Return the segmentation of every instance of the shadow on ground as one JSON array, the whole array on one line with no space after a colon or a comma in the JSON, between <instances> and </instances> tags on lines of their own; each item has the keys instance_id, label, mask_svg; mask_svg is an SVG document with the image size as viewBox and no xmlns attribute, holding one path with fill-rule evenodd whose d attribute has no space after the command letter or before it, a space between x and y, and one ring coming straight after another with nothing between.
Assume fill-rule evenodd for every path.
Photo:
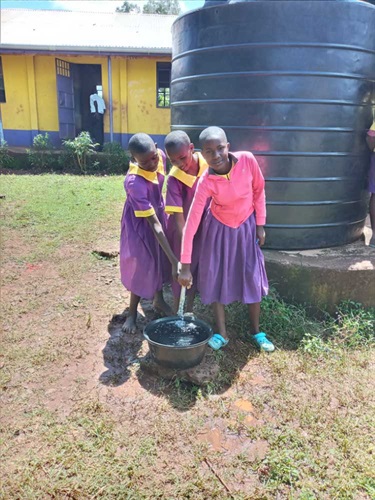
<instances>
[{"instance_id":1,"label":"shadow on ground","mask_svg":"<svg viewBox=\"0 0 375 500\"><path fill-rule=\"evenodd\" d=\"M166 398L175 409L182 412L189 410L195 405L197 398L207 394L220 394L228 390L237 379L242 370L251 358L258 357L259 353L250 342L245 341L233 331L229 330L230 342L224 350L214 351L208 348L204 359L198 368L182 372L160 369L150 358L148 345L142 334L144 327L159 316L153 310L151 301L141 301L142 312L139 316L137 333L133 335L124 334L121 328L126 319L127 310L120 314L113 316L108 326L109 338L102 352L104 365L108 369L101 374L99 379L102 384L113 387L118 387L128 382L134 376L138 379L138 383L146 390L157 397ZM207 309L197 314L200 319L212 323L212 318Z\"/></svg>"},{"instance_id":2,"label":"shadow on ground","mask_svg":"<svg viewBox=\"0 0 375 500\"><path fill-rule=\"evenodd\" d=\"M147 353L143 352L144 346L143 329L147 323L159 317L152 307L152 301L141 300L141 304L142 313L139 313L137 322L138 326L137 332L133 335L126 334L121 330L127 316L128 310L126 309L120 314L112 316L108 326L109 337L103 351L103 363L107 370L100 375L99 379L102 384L115 387L122 385L130 378L131 374L130 367L139 363L140 359Z\"/></svg>"},{"instance_id":3,"label":"shadow on ground","mask_svg":"<svg viewBox=\"0 0 375 500\"><path fill-rule=\"evenodd\" d=\"M183 371L168 370L156 364L152 359L149 353L147 341L143 339L142 331L149 322L157 318L151 301L141 301L142 313L138 322L139 330L135 335L125 335L120 329L126 318L126 311L120 315L114 316L108 326L110 336L103 351L104 364L108 370L100 376L101 383L111 386L120 386L132 377L133 384L135 379L147 391L160 398L167 398L172 406L179 411L185 411L194 406L197 398L205 395L222 394L237 382L242 372L248 370L250 362L262 365L262 356L252 342L249 332L248 314L247 307L239 303L234 303L226 308L226 319L230 343L221 351L213 351L208 347L204 358L198 367ZM321 324L309 319L305 312L298 307L287 305L278 298L277 294L272 291L262 302L262 326L278 349L287 350L297 350L307 331L313 333L317 327L321 328ZM213 319L210 308L201 304L197 298L194 309L196 317L212 325ZM168 302L171 298L169 288L166 292Z\"/></svg>"}]
</instances>

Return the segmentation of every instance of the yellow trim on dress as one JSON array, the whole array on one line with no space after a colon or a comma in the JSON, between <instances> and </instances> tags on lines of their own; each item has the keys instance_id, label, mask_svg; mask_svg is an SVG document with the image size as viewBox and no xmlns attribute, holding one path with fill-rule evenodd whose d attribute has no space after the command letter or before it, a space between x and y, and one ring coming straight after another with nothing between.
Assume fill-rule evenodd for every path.
<instances>
[{"instance_id":1,"label":"yellow trim on dress","mask_svg":"<svg viewBox=\"0 0 375 500\"><path fill-rule=\"evenodd\" d=\"M131 162L129 164L129 168L128 173L141 176L150 182L157 184L159 183L158 177L157 175L158 173L165 176L165 173L163 159L161 154L158 150L159 160L158 166L156 170L152 172L145 170L140 167L135 163Z\"/></svg>"},{"instance_id":2,"label":"yellow trim on dress","mask_svg":"<svg viewBox=\"0 0 375 500\"><path fill-rule=\"evenodd\" d=\"M183 207L173 206L165 206L165 212L169 214L174 213L183 213Z\"/></svg>"},{"instance_id":3,"label":"yellow trim on dress","mask_svg":"<svg viewBox=\"0 0 375 500\"><path fill-rule=\"evenodd\" d=\"M198 159L199 169L197 177L201 177L206 170L207 170L209 165L208 164L200 152L198 152Z\"/></svg>"},{"instance_id":4,"label":"yellow trim on dress","mask_svg":"<svg viewBox=\"0 0 375 500\"><path fill-rule=\"evenodd\" d=\"M135 216L140 218L143 217L147 217L151 216L155 214L155 211L153 207L149 209L141 211L137 210L134 211Z\"/></svg>"},{"instance_id":5,"label":"yellow trim on dress","mask_svg":"<svg viewBox=\"0 0 375 500\"><path fill-rule=\"evenodd\" d=\"M179 180L184 184L191 188L199 177L205 172L208 167L208 165L199 151L198 154L198 164L199 168L197 176L194 176L183 171L177 167L173 166L169 174L169 176L175 177Z\"/></svg>"}]
</instances>

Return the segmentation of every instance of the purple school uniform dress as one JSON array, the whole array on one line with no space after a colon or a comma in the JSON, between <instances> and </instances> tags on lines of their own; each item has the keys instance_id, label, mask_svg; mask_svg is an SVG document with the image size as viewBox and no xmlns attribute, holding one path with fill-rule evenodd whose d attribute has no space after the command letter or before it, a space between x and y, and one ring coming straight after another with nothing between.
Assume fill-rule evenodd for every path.
<instances>
[{"instance_id":1,"label":"purple school uniform dress","mask_svg":"<svg viewBox=\"0 0 375 500\"><path fill-rule=\"evenodd\" d=\"M121 223L120 256L120 263L121 281L128 290L145 299L152 299L156 291L161 290L163 284L170 281L171 267L148 222L146 217L156 214L165 232L167 220L162 192L165 175L165 154L159 150L159 163L156 172L148 172L140 168L136 164L130 163L129 170L125 178L124 185L127 197L124 207Z\"/></svg>"},{"instance_id":2,"label":"purple school uniform dress","mask_svg":"<svg viewBox=\"0 0 375 500\"><path fill-rule=\"evenodd\" d=\"M216 302L226 305L236 301L248 304L261 302L262 298L268 294L268 281L265 268L264 256L259 246L256 242L256 228L255 213L251 214L246 221L237 228L233 228L223 224L215 218L209 209L203 220L202 230L207 251L202 254L198 274L198 288L200 292L202 302L207 305Z\"/></svg>"},{"instance_id":3,"label":"purple school uniform dress","mask_svg":"<svg viewBox=\"0 0 375 500\"><path fill-rule=\"evenodd\" d=\"M256 223L262 226L265 222L264 180L254 156L246 152L231 153L232 169L227 175L218 175L210 170L204 174L198 184L196 192L185 228L182 246L181 262L190 263L191 237L201 216L206 199L212 197L210 206L202 218L202 235L205 250L201 252L198 273L198 287L203 304L218 302L225 305L237 301L247 304L258 303L268 292L268 283L263 254L256 240ZM234 223L229 225L218 220L219 215L230 222L232 212L236 213ZM251 212L244 221L239 223L247 206Z\"/></svg>"},{"instance_id":4,"label":"purple school uniform dress","mask_svg":"<svg viewBox=\"0 0 375 500\"><path fill-rule=\"evenodd\" d=\"M199 152L198 157L199 170L197 176L190 175L176 167L172 167L168 177L167 184L166 205L165 209L168 214L183 213L185 220L186 221L191 204L193 200L198 181L201 176L209 166L202 156ZM167 234L170 245L175 255L179 259L181 251L181 242L179 239L174 217L170 215L167 225ZM201 245L201 230L199 228L194 238L191 269L195 285L197 282L197 274ZM172 290L175 296L178 296L181 288L177 282L172 281ZM191 289L186 292L189 293L195 291Z\"/></svg>"}]
</instances>

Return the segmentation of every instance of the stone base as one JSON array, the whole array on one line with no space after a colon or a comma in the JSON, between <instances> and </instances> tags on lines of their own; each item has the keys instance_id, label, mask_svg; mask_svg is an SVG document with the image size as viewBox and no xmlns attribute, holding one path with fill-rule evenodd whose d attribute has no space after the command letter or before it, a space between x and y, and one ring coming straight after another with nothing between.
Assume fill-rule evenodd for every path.
<instances>
[{"instance_id":1,"label":"stone base","mask_svg":"<svg viewBox=\"0 0 375 500\"><path fill-rule=\"evenodd\" d=\"M354 243L340 247L299 251L286 251L264 250L267 273L270 282L283 298L287 301L305 304L311 307L314 311L323 309L333 313L337 304L344 300L352 300L360 303L367 307L375 307L375 249L368 246L371 230L367 227L364 234L365 238Z\"/></svg>"},{"instance_id":2,"label":"stone base","mask_svg":"<svg viewBox=\"0 0 375 500\"><path fill-rule=\"evenodd\" d=\"M200 386L206 385L216 379L219 373L219 365L216 360L213 352L208 351L205 355L201 363L195 367L184 370L176 370L164 367L155 362L150 353L149 353L140 360L140 367L142 369L150 374L169 380L173 380L177 378L180 380L193 383Z\"/></svg>"}]
</instances>

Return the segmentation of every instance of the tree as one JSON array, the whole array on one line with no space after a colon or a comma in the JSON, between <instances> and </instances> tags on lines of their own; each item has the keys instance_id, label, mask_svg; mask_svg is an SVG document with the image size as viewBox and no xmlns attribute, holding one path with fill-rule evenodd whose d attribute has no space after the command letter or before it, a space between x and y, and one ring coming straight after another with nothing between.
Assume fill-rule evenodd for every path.
<instances>
[{"instance_id":1,"label":"tree","mask_svg":"<svg viewBox=\"0 0 375 500\"><path fill-rule=\"evenodd\" d=\"M177 15L181 13L181 9L180 7L179 0L148 0L143 8L143 13L150 14L162 14Z\"/></svg>"},{"instance_id":2,"label":"tree","mask_svg":"<svg viewBox=\"0 0 375 500\"><path fill-rule=\"evenodd\" d=\"M126 1L123 2L122 6L116 8L116 12L127 13L136 12L134 13L138 13L141 11L140 10L139 6L126 0Z\"/></svg>"}]
</instances>

